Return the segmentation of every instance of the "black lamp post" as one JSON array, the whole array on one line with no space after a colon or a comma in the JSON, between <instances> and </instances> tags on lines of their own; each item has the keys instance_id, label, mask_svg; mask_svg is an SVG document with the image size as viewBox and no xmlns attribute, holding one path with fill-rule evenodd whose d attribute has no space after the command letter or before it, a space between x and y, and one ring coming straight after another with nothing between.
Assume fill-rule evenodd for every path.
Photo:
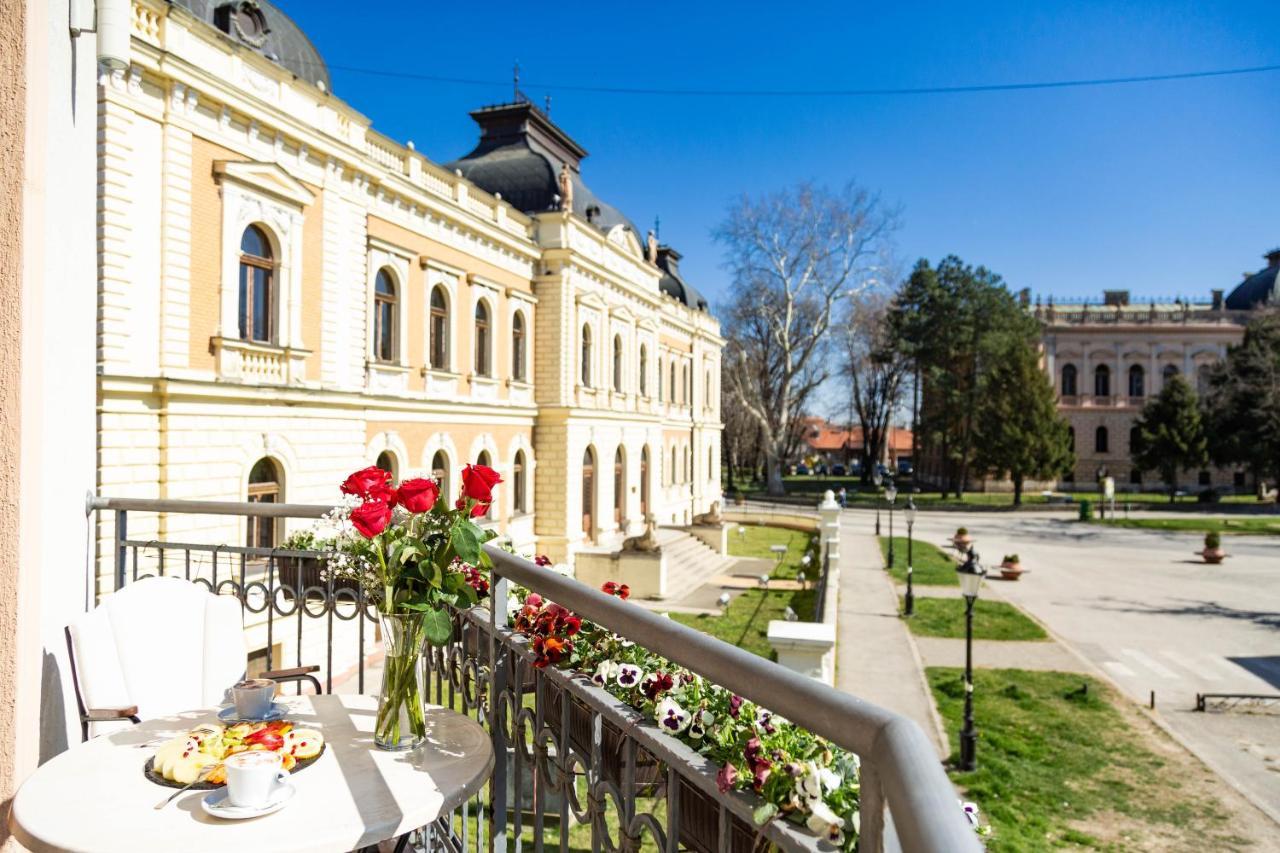
<instances>
[{"instance_id":1,"label":"black lamp post","mask_svg":"<svg viewBox=\"0 0 1280 853\"><path fill-rule=\"evenodd\" d=\"M907 588L905 598L905 606L904 615L909 616L913 615L914 607L913 580L913 526L916 513L916 508L910 495L905 510L908 533L907 572Z\"/></svg>"},{"instance_id":2,"label":"black lamp post","mask_svg":"<svg viewBox=\"0 0 1280 853\"><path fill-rule=\"evenodd\" d=\"M875 535L880 537L881 531L880 504L880 494L879 490L883 480L881 473L877 469L873 474L872 480L876 490L875 505L876 503L876 512Z\"/></svg>"},{"instance_id":3,"label":"black lamp post","mask_svg":"<svg viewBox=\"0 0 1280 853\"><path fill-rule=\"evenodd\" d=\"M890 567L895 566L894 549L894 536L893 517L894 505L897 493L897 489L892 479L889 479L888 483L885 489L885 496L888 502L889 510L889 535L888 562Z\"/></svg>"},{"instance_id":4,"label":"black lamp post","mask_svg":"<svg viewBox=\"0 0 1280 853\"><path fill-rule=\"evenodd\" d=\"M966 603L966 638L964 715L962 728L960 734L960 753L959 770L972 771L976 766L976 734L973 721L972 631L973 610L985 572L978 563L978 556L971 547L964 563L957 570L961 591Z\"/></svg>"}]
</instances>

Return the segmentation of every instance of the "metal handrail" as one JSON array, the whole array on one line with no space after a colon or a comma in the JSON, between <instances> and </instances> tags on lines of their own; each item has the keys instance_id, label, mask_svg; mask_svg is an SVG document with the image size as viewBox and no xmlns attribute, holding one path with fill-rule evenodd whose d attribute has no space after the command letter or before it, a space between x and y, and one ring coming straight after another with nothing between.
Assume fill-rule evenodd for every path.
<instances>
[{"instance_id":1,"label":"metal handrail","mask_svg":"<svg viewBox=\"0 0 1280 853\"><path fill-rule=\"evenodd\" d=\"M888 805L902 850L930 853L978 851L982 848L957 803L957 797L928 738L913 721L642 608L627 603L489 544L484 547L494 562L495 588L501 578L527 587L634 642L761 705L837 745L858 754L862 761L862 831L872 849L879 849L883 806ZM123 498L89 496L85 511L114 510L122 517L130 511L303 518L319 518L332 508L325 505ZM117 545L139 543L119 535ZM117 533L126 530L117 517Z\"/></svg>"},{"instance_id":2,"label":"metal handrail","mask_svg":"<svg viewBox=\"0 0 1280 853\"><path fill-rule=\"evenodd\" d=\"M858 754L881 787L904 851L976 851L982 849L957 803L957 796L925 734L913 721L652 612L627 603L491 545L485 545L498 574L535 591L582 616L785 717L793 723Z\"/></svg>"}]
</instances>

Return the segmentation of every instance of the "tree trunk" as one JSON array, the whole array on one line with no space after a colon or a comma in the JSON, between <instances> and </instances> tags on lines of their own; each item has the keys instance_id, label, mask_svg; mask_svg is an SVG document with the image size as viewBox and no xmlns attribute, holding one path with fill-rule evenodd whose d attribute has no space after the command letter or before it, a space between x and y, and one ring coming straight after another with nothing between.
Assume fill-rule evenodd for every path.
<instances>
[{"instance_id":1,"label":"tree trunk","mask_svg":"<svg viewBox=\"0 0 1280 853\"><path fill-rule=\"evenodd\" d=\"M1013 506L1021 506L1022 502L1023 484L1023 476L1020 474L1016 474L1012 477L1014 489L1014 495Z\"/></svg>"},{"instance_id":2,"label":"tree trunk","mask_svg":"<svg viewBox=\"0 0 1280 853\"><path fill-rule=\"evenodd\" d=\"M767 494L772 497L779 497L785 495L785 489L782 477L782 462L773 452L766 452L766 458Z\"/></svg>"}]
</instances>

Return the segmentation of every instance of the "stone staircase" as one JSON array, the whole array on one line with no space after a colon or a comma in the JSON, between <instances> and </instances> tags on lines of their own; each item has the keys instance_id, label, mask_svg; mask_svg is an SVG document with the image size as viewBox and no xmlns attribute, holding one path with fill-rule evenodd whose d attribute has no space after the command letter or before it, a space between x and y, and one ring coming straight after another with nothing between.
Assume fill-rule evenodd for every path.
<instances>
[{"instance_id":1,"label":"stone staircase","mask_svg":"<svg viewBox=\"0 0 1280 853\"><path fill-rule=\"evenodd\" d=\"M666 559L667 571L667 594L663 600L673 602L681 600L716 576L725 574L738 558L720 555L693 535L677 528L659 528L655 533Z\"/></svg>"}]
</instances>

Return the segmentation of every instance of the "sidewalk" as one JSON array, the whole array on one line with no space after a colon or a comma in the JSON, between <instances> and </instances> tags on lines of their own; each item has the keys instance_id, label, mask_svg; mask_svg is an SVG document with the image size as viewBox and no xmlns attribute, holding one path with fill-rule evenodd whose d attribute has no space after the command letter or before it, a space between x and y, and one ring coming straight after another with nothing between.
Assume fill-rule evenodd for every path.
<instances>
[{"instance_id":1,"label":"sidewalk","mask_svg":"<svg viewBox=\"0 0 1280 853\"><path fill-rule=\"evenodd\" d=\"M897 596L889 577L882 567L882 557L867 515L844 513L840 524L840 586L837 634L836 688L904 715L915 721L935 745L940 757L947 757L949 750L924 680L921 662L906 628L899 616Z\"/></svg>"}]
</instances>

